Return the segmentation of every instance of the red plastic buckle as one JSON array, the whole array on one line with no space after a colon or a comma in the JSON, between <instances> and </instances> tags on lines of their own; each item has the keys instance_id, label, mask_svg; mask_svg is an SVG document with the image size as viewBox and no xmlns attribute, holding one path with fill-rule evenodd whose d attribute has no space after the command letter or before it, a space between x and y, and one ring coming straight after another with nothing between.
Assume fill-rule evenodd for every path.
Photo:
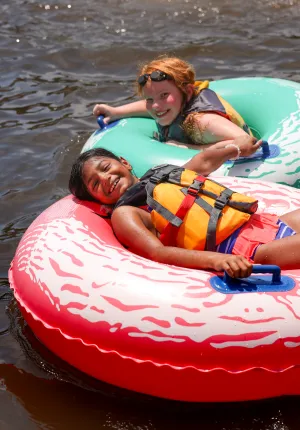
<instances>
[{"instance_id":1,"label":"red plastic buckle","mask_svg":"<svg viewBox=\"0 0 300 430\"><path fill-rule=\"evenodd\" d=\"M187 193L195 197L198 195L199 190L196 189L190 186L187 190Z\"/></svg>"}]
</instances>

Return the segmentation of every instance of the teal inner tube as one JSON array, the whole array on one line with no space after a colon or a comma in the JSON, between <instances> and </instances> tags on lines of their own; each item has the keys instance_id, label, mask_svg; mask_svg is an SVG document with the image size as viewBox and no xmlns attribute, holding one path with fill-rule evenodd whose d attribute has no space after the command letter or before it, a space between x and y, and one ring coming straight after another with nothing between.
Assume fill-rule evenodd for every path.
<instances>
[{"instance_id":1,"label":"teal inner tube","mask_svg":"<svg viewBox=\"0 0 300 430\"><path fill-rule=\"evenodd\" d=\"M250 157L224 163L215 173L220 176L235 176L266 180L300 188L300 83L279 79L253 77L221 80L210 83L210 88L217 92L235 108L243 117L255 136L269 142L269 156L260 151ZM136 174L140 176L151 167L168 162L177 165L182 165L199 151L169 145L155 140L153 136L157 128L154 120L147 118L126 118L114 122L94 132L83 147L82 152L99 147L105 148L130 161Z\"/></svg>"}]
</instances>

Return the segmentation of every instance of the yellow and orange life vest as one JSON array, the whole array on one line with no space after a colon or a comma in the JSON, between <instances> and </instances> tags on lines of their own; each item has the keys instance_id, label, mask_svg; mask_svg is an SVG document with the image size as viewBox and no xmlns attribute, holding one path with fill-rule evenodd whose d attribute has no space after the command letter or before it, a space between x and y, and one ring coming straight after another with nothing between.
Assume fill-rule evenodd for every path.
<instances>
[{"instance_id":1,"label":"yellow and orange life vest","mask_svg":"<svg viewBox=\"0 0 300 430\"><path fill-rule=\"evenodd\" d=\"M138 183L129 188L116 204L115 208L124 205L143 207L147 204L151 211L151 218L154 226L160 234L160 240L166 245L181 247L186 249L205 250L215 251L217 245L228 237L246 222L257 209L258 202L251 197L233 191L220 184L197 173L183 168L171 165L163 165L149 170Z\"/></svg>"}]
</instances>

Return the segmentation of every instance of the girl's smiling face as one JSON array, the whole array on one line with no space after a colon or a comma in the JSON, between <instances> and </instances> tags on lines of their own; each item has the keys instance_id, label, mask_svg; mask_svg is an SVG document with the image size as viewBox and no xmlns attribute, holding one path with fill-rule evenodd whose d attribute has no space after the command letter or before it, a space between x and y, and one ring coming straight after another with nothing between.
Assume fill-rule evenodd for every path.
<instances>
[{"instance_id":1,"label":"girl's smiling face","mask_svg":"<svg viewBox=\"0 0 300 430\"><path fill-rule=\"evenodd\" d=\"M131 166L125 159L121 158L120 161L107 157L93 157L85 162L82 169L82 178L87 190L92 197L103 204L115 204L128 188L139 180L131 174Z\"/></svg>"},{"instance_id":2,"label":"girl's smiling face","mask_svg":"<svg viewBox=\"0 0 300 430\"><path fill-rule=\"evenodd\" d=\"M162 126L170 125L177 117L181 110L184 99L183 94L172 80L165 80L157 82L150 79L149 78L143 89L143 95L146 101L146 108L153 118Z\"/></svg>"}]
</instances>

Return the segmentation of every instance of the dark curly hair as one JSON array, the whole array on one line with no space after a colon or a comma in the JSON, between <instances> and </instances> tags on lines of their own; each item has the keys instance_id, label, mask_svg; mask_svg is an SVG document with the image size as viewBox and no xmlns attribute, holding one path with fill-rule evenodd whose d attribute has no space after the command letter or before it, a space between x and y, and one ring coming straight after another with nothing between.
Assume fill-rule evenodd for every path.
<instances>
[{"instance_id":1,"label":"dark curly hair","mask_svg":"<svg viewBox=\"0 0 300 430\"><path fill-rule=\"evenodd\" d=\"M83 181L82 172L85 162L92 158L96 158L105 157L114 159L120 161L120 158L110 151L103 148L95 148L82 153L75 161L72 166L71 171L69 182L69 189L72 194L79 199L83 200L96 201L89 193Z\"/></svg>"}]
</instances>

